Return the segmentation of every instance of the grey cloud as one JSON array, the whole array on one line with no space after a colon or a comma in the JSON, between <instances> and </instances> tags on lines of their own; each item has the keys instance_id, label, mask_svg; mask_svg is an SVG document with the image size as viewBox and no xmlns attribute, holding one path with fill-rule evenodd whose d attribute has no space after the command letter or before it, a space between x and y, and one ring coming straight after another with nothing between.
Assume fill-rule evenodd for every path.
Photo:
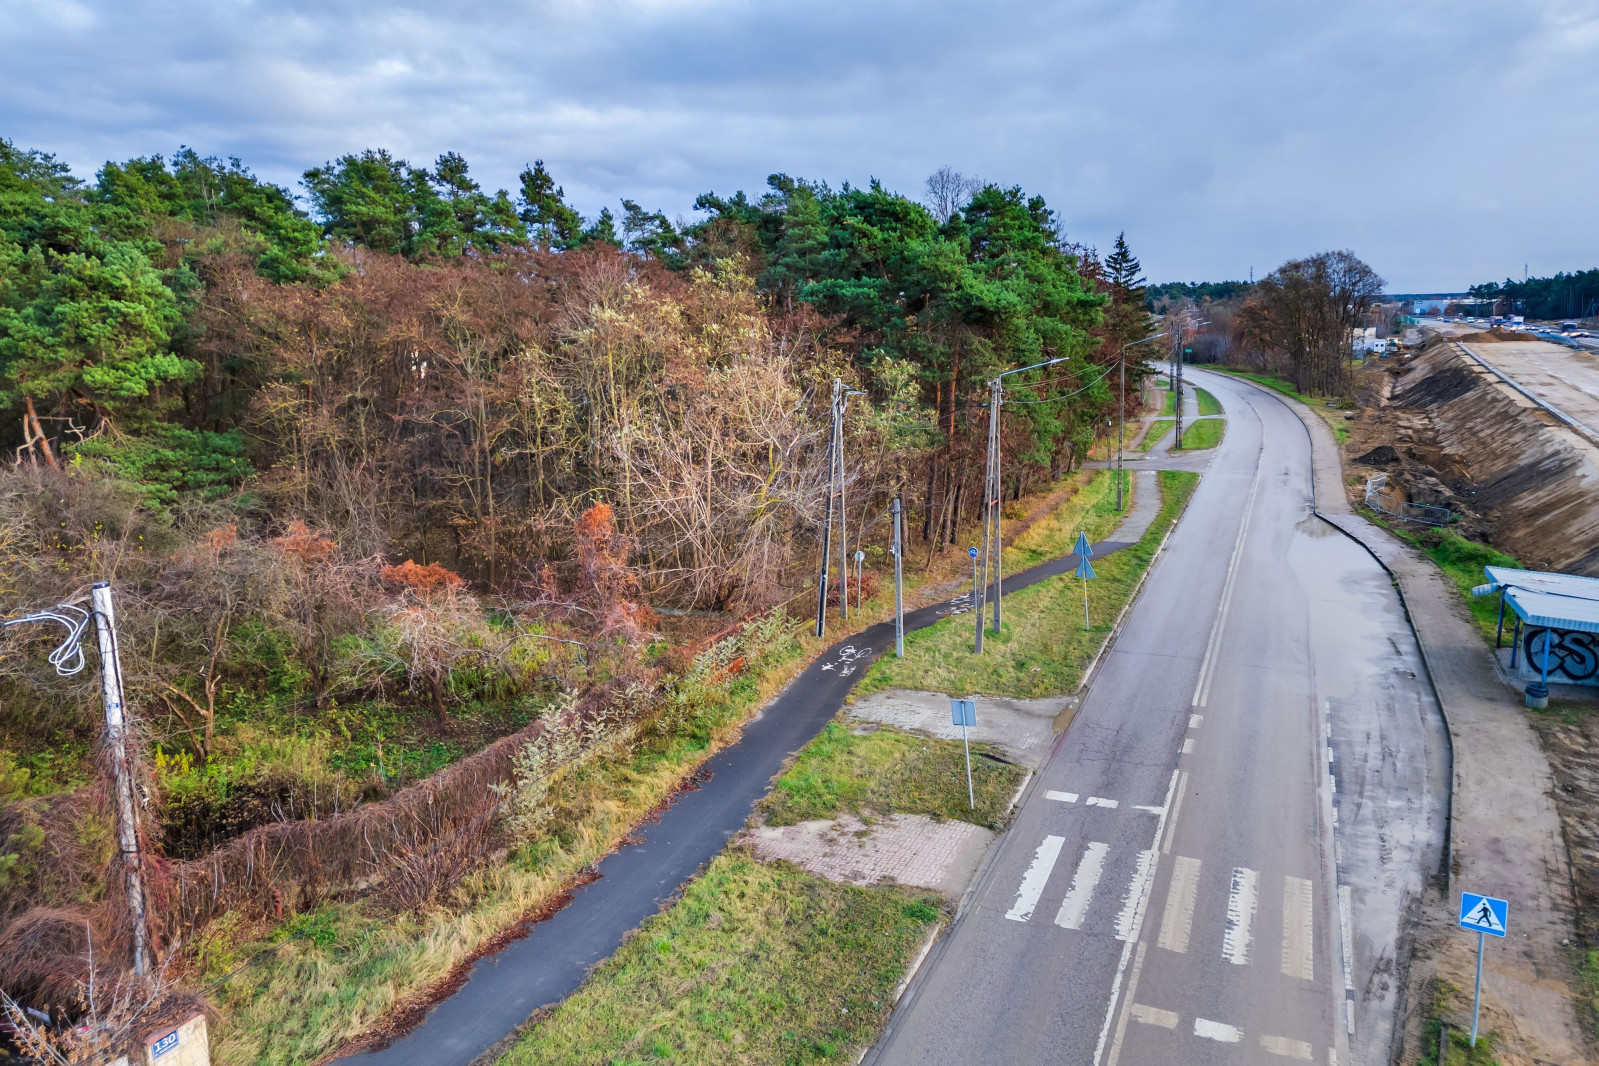
<instances>
[{"instance_id":1,"label":"grey cloud","mask_svg":"<svg viewBox=\"0 0 1599 1066\"><path fill-rule=\"evenodd\" d=\"M1235 277L1323 247L1353 247L1399 288L1452 287L1516 272L1592 267L1599 228L1591 210L1599 21L1590 5L1553 0L1295 5L1260 0L954 4L909 2L778 4L705 0L431 4L191 2L0 2L0 134L60 155L86 175L104 161L191 145L204 152L238 155L263 175L293 187L303 169L350 150L383 145L419 163L449 148L464 153L485 185L510 187L523 163L541 156L587 214L623 196L685 214L699 191L757 190L773 170L857 184L873 177L915 195L925 174L943 163L1046 195L1075 237L1105 246L1123 228L1155 279Z\"/></svg>"}]
</instances>

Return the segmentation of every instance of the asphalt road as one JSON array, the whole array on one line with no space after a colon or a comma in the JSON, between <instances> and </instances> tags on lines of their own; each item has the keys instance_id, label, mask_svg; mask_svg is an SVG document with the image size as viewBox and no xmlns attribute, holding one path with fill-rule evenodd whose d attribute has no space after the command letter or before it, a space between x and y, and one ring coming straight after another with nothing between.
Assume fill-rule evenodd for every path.
<instances>
[{"instance_id":1,"label":"asphalt road","mask_svg":"<svg viewBox=\"0 0 1599 1066\"><path fill-rule=\"evenodd\" d=\"M788 757L809 742L842 706L846 694L877 655L892 650L894 634L891 620L835 644L803 671L744 731L740 741L714 755L703 768L709 777L698 790L681 794L657 821L640 826L629 844L608 855L597 867L599 880L575 890L572 903L494 956L478 961L463 988L434 1008L417 1029L383 1049L346 1056L340 1061L387 1066L465 1066L513 1033L540 1007L556 1003L576 990L589 970L619 947L624 936L663 905L740 830ZM1003 578L1006 594L1076 568L1078 556L1070 554ZM960 598L906 612L906 631L922 628L951 613L970 614L970 592ZM1115 541L1093 546L1100 557L1127 545Z\"/></svg>"},{"instance_id":2,"label":"asphalt road","mask_svg":"<svg viewBox=\"0 0 1599 1066\"><path fill-rule=\"evenodd\" d=\"M1387 576L1363 550L1312 515L1309 444L1303 424L1274 397L1219 374L1192 373L1226 407L1227 434L1209 462L1202 483L1066 734L1034 783L947 935L921 970L868 1061L881 1064L1027 1064L1385 1062L1408 958L1403 931L1441 852L1446 740L1413 638Z\"/></svg>"}]
</instances>

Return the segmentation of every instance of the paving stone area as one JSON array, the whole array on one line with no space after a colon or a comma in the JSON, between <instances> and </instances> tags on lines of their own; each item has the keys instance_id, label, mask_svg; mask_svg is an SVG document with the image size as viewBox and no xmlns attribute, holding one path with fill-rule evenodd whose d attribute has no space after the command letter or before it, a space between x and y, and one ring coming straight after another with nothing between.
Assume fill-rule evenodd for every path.
<instances>
[{"instance_id":1,"label":"paving stone area","mask_svg":"<svg viewBox=\"0 0 1599 1066\"><path fill-rule=\"evenodd\" d=\"M1076 697L1054 697L1027 700L976 696L978 725L969 729L971 742L994 744L1013 762L1035 770L1047 759L1055 737L1054 720L1062 709L1076 704ZM962 740L962 728L951 724L950 697L945 694L901 689L889 689L862 697L847 710L849 721L876 723L956 742Z\"/></svg>"},{"instance_id":2,"label":"paving stone area","mask_svg":"<svg viewBox=\"0 0 1599 1066\"><path fill-rule=\"evenodd\" d=\"M834 882L868 885L888 880L903 885L937 890L955 898L963 892L995 834L986 829L954 820L937 821L922 815L891 815L869 826L851 815L834 820L815 820L784 827L758 826L740 835L762 861L787 860Z\"/></svg>"}]
</instances>

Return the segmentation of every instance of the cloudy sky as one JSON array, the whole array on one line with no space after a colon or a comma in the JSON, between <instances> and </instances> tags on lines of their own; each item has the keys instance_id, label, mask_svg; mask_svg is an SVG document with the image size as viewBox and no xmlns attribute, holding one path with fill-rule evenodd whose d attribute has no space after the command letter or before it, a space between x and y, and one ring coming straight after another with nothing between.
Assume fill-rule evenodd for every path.
<instances>
[{"instance_id":1,"label":"cloudy sky","mask_svg":"<svg viewBox=\"0 0 1599 1066\"><path fill-rule=\"evenodd\" d=\"M0 137L54 153L87 177L104 161L192 146L206 154L237 155L261 175L294 188L303 169L356 149L383 146L417 164L456 149L486 187L512 187L523 164L542 157L576 206L589 216L623 196L684 216L699 192L759 191L770 172L861 184L873 177L913 197L940 164L1045 195L1073 238L1104 247L1123 229L1152 280L1224 279L1263 273L1288 257L1341 246L1355 250L1401 291L1453 290L1477 281L1599 266L1599 4L1592 0L1346 0L1317 4L1261 0L1082 0L957 4L936 0L577 0L378 2L367 0L0 0Z\"/></svg>"}]
</instances>

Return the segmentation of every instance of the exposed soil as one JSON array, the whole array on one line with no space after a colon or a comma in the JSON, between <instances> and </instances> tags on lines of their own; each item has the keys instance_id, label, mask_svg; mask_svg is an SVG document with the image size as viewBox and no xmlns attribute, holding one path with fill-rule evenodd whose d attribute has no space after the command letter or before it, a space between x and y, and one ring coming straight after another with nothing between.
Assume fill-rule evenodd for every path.
<instances>
[{"instance_id":1,"label":"exposed soil","mask_svg":"<svg viewBox=\"0 0 1599 1066\"><path fill-rule=\"evenodd\" d=\"M1599 944L1599 706L1554 703L1551 714L1529 713L1528 717L1536 729L1554 775L1556 786L1555 799L1562 823L1571 866L1579 935L1587 944Z\"/></svg>"},{"instance_id":2,"label":"exposed soil","mask_svg":"<svg viewBox=\"0 0 1599 1066\"><path fill-rule=\"evenodd\" d=\"M1509 331L1496 326L1487 331L1477 332L1457 336L1452 339L1468 343L1525 343L1532 339L1526 334Z\"/></svg>"}]
</instances>

